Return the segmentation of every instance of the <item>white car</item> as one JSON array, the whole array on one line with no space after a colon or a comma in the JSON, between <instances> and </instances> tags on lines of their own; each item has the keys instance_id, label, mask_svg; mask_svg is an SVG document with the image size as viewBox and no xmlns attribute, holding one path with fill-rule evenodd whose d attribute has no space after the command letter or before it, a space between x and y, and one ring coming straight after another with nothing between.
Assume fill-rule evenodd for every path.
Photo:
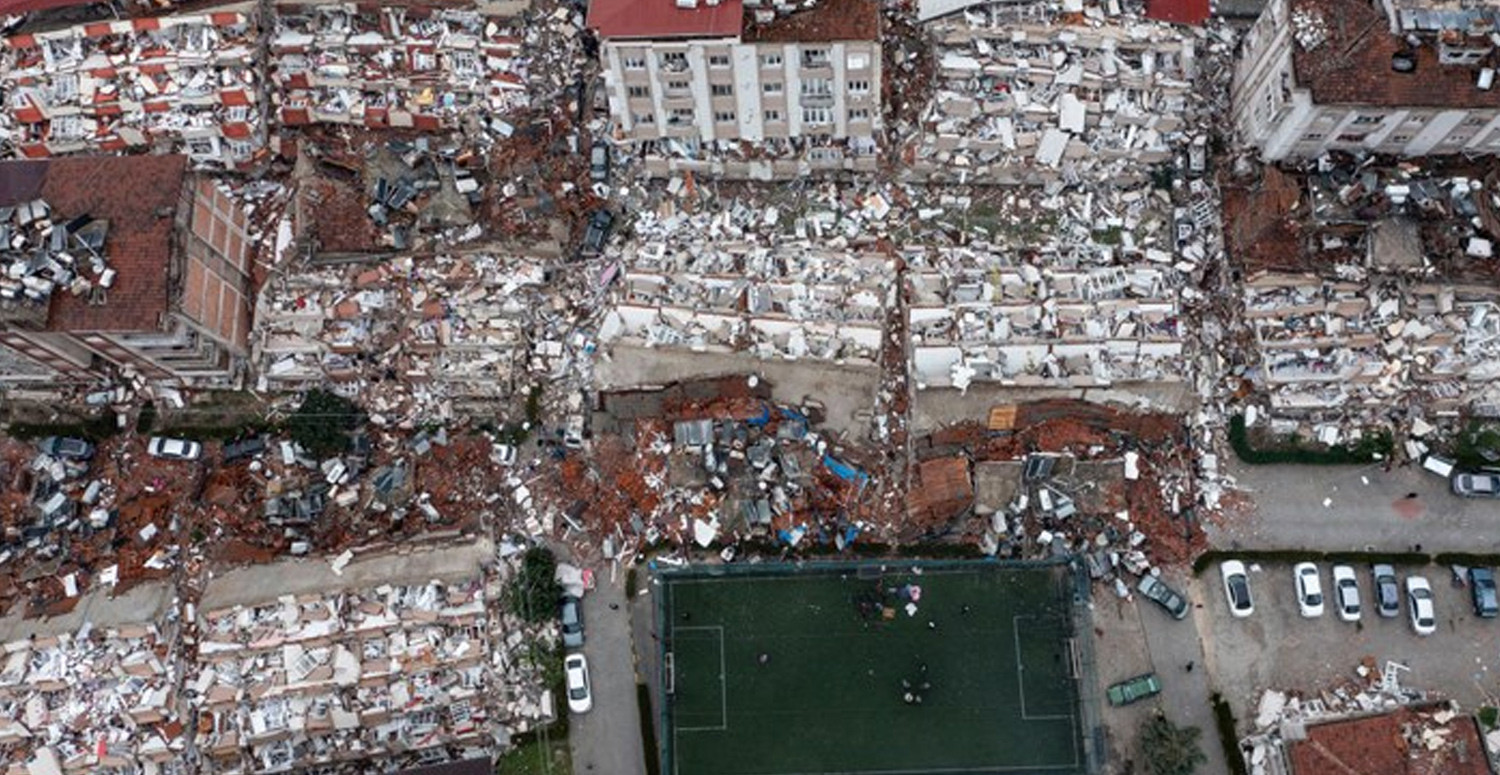
<instances>
[{"instance_id":1,"label":"white car","mask_svg":"<svg viewBox=\"0 0 1500 775\"><path fill-rule=\"evenodd\" d=\"M1316 618L1321 616L1325 610L1318 568L1312 563L1298 563L1293 569L1297 592L1299 609L1301 614L1304 618Z\"/></svg>"},{"instance_id":2,"label":"white car","mask_svg":"<svg viewBox=\"0 0 1500 775\"><path fill-rule=\"evenodd\" d=\"M1340 619L1346 622L1357 622L1361 615L1361 610L1358 585L1354 569L1347 565L1335 565L1332 569L1333 588L1337 610Z\"/></svg>"},{"instance_id":3,"label":"white car","mask_svg":"<svg viewBox=\"0 0 1500 775\"><path fill-rule=\"evenodd\" d=\"M162 437L150 437L146 451L152 456L165 459L186 460L197 460L202 455L202 446L198 442L186 440Z\"/></svg>"},{"instance_id":4,"label":"white car","mask_svg":"<svg viewBox=\"0 0 1500 775\"><path fill-rule=\"evenodd\" d=\"M566 687L569 709L576 713L586 713L592 708L592 702L590 684L586 659L582 654L575 653L568 655L565 659Z\"/></svg>"},{"instance_id":5,"label":"white car","mask_svg":"<svg viewBox=\"0 0 1500 775\"><path fill-rule=\"evenodd\" d=\"M1237 560L1228 560L1221 563L1220 568L1227 598L1232 616L1239 618L1250 617L1254 612L1253 601L1244 564Z\"/></svg>"},{"instance_id":6,"label":"white car","mask_svg":"<svg viewBox=\"0 0 1500 775\"><path fill-rule=\"evenodd\" d=\"M1430 635L1436 631L1435 610L1431 588L1424 576L1407 576L1406 587L1411 622L1414 630L1419 635Z\"/></svg>"}]
</instances>

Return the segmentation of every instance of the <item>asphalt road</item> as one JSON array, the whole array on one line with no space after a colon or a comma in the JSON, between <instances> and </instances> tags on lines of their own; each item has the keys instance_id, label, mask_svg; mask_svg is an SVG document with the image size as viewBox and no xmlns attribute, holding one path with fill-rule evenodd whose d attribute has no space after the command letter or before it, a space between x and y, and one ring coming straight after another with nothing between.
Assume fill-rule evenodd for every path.
<instances>
[{"instance_id":1,"label":"asphalt road","mask_svg":"<svg viewBox=\"0 0 1500 775\"><path fill-rule=\"evenodd\" d=\"M1229 470L1256 505L1250 513L1226 518L1207 528L1210 544L1219 549L1310 549L1328 551L1407 551L1420 544L1423 551L1500 552L1500 501L1460 498L1449 493L1447 480L1413 466L1385 472L1382 466L1251 466L1235 462Z\"/></svg>"},{"instance_id":2,"label":"asphalt road","mask_svg":"<svg viewBox=\"0 0 1500 775\"><path fill-rule=\"evenodd\" d=\"M611 585L607 567L596 568L597 588L584 596L585 645L583 649L589 663L594 706L588 714L573 714L570 723L570 741L575 775L598 772L602 775L646 775L637 697L629 611L624 599L624 572Z\"/></svg>"},{"instance_id":3,"label":"asphalt road","mask_svg":"<svg viewBox=\"0 0 1500 775\"><path fill-rule=\"evenodd\" d=\"M1210 698L1212 692L1200 630L1208 625L1209 610L1192 594L1188 576L1165 575L1162 579L1187 597L1193 607L1185 620L1175 621L1158 605L1139 594L1135 596L1151 661L1162 682L1160 705L1170 719L1180 726L1192 726L1201 729L1200 745L1207 759L1197 770L1199 775L1226 775L1229 771L1218 736Z\"/></svg>"}]
</instances>

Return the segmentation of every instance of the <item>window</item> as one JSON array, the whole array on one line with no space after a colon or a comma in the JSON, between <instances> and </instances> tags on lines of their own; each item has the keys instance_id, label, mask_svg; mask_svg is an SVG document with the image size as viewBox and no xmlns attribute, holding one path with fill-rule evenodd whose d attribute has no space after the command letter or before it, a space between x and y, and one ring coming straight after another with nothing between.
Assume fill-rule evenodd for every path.
<instances>
[{"instance_id":1,"label":"window","mask_svg":"<svg viewBox=\"0 0 1500 775\"><path fill-rule=\"evenodd\" d=\"M781 67L783 64L783 56L779 54L765 54L760 57L760 63L763 68Z\"/></svg>"},{"instance_id":2,"label":"window","mask_svg":"<svg viewBox=\"0 0 1500 775\"><path fill-rule=\"evenodd\" d=\"M1473 116L1466 119L1463 123L1464 126L1481 126L1487 123L1487 118L1480 116Z\"/></svg>"},{"instance_id":3,"label":"window","mask_svg":"<svg viewBox=\"0 0 1500 775\"><path fill-rule=\"evenodd\" d=\"M669 81L667 84L667 92L684 92L688 91L690 85L688 81Z\"/></svg>"},{"instance_id":4,"label":"window","mask_svg":"<svg viewBox=\"0 0 1500 775\"><path fill-rule=\"evenodd\" d=\"M694 112L692 108L673 108L670 112L669 124L691 123L694 118Z\"/></svg>"},{"instance_id":5,"label":"window","mask_svg":"<svg viewBox=\"0 0 1500 775\"><path fill-rule=\"evenodd\" d=\"M633 114L634 123L638 125L645 124L654 124L655 120L655 115L652 113L645 113L643 114Z\"/></svg>"},{"instance_id":6,"label":"window","mask_svg":"<svg viewBox=\"0 0 1500 775\"><path fill-rule=\"evenodd\" d=\"M250 120L250 106L242 105L235 105L228 108L226 112L226 120L229 122L246 122Z\"/></svg>"},{"instance_id":7,"label":"window","mask_svg":"<svg viewBox=\"0 0 1500 775\"><path fill-rule=\"evenodd\" d=\"M828 51L825 49L807 49L802 52L802 59L801 63L802 67L809 68L827 67L830 63L828 57Z\"/></svg>"},{"instance_id":8,"label":"window","mask_svg":"<svg viewBox=\"0 0 1500 775\"><path fill-rule=\"evenodd\" d=\"M764 120L768 122L778 122L782 120L782 116L780 110L766 110L764 113Z\"/></svg>"},{"instance_id":9,"label":"window","mask_svg":"<svg viewBox=\"0 0 1500 775\"><path fill-rule=\"evenodd\" d=\"M1364 133L1341 133L1337 138L1336 142L1345 143L1356 143L1363 142L1366 136Z\"/></svg>"},{"instance_id":10,"label":"window","mask_svg":"<svg viewBox=\"0 0 1500 775\"><path fill-rule=\"evenodd\" d=\"M714 120L718 123L731 123L736 120L735 113L731 111L714 112Z\"/></svg>"},{"instance_id":11,"label":"window","mask_svg":"<svg viewBox=\"0 0 1500 775\"><path fill-rule=\"evenodd\" d=\"M731 84L711 84L711 94L714 96L733 96L733 89Z\"/></svg>"},{"instance_id":12,"label":"window","mask_svg":"<svg viewBox=\"0 0 1500 775\"><path fill-rule=\"evenodd\" d=\"M716 68L724 68L729 66L729 57L726 55L711 55L709 58L709 66Z\"/></svg>"},{"instance_id":13,"label":"window","mask_svg":"<svg viewBox=\"0 0 1500 775\"><path fill-rule=\"evenodd\" d=\"M628 56L623 58L623 67L627 70L644 70L646 67L646 61L643 57L635 56Z\"/></svg>"},{"instance_id":14,"label":"window","mask_svg":"<svg viewBox=\"0 0 1500 775\"><path fill-rule=\"evenodd\" d=\"M1451 145L1457 145L1465 143L1470 139L1468 135L1452 135L1447 137L1444 142Z\"/></svg>"},{"instance_id":15,"label":"window","mask_svg":"<svg viewBox=\"0 0 1500 775\"><path fill-rule=\"evenodd\" d=\"M783 83L779 82L767 82L763 84L763 89L764 93L770 95L783 93Z\"/></svg>"},{"instance_id":16,"label":"window","mask_svg":"<svg viewBox=\"0 0 1500 775\"><path fill-rule=\"evenodd\" d=\"M636 85L637 86L629 86L627 89L628 96L633 98L646 97L649 93L648 87Z\"/></svg>"},{"instance_id":17,"label":"window","mask_svg":"<svg viewBox=\"0 0 1500 775\"><path fill-rule=\"evenodd\" d=\"M1412 136L1408 134L1396 134L1388 137L1388 142L1403 143L1409 142Z\"/></svg>"},{"instance_id":18,"label":"window","mask_svg":"<svg viewBox=\"0 0 1500 775\"><path fill-rule=\"evenodd\" d=\"M853 121L862 120L868 120L870 116L869 110L861 108L862 109L851 109L849 112L849 119Z\"/></svg>"},{"instance_id":19,"label":"window","mask_svg":"<svg viewBox=\"0 0 1500 775\"><path fill-rule=\"evenodd\" d=\"M811 124L827 124L831 122L829 109L825 108L804 107L802 111L802 119L804 123Z\"/></svg>"},{"instance_id":20,"label":"window","mask_svg":"<svg viewBox=\"0 0 1500 775\"><path fill-rule=\"evenodd\" d=\"M1383 120L1383 116L1375 115L1357 115L1352 123L1355 125L1366 125L1379 123Z\"/></svg>"},{"instance_id":21,"label":"window","mask_svg":"<svg viewBox=\"0 0 1500 775\"><path fill-rule=\"evenodd\" d=\"M249 139L234 139L226 139L226 143L230 156L237 159L248 158L254 151L254 145Z\"/></svg>"},{"instance_id":22,"label":"window","mask_svg":"<svg viewBox=\"0 0 1500 775\"><path fill-rule=\"evenodd\" d=\"M852 80L848 82L848 91L853 94L867 94L870 90L870 82L867 80Z\"/></svg>"},{"instance_id":23,"label":"window","mask_svg":"<svg viewBox=\"0 0 1500 775\"><path fill-rule=\"evenodd\" d=\"M685 52L665 52L661 54L660 63L662 67L672 71L681 71L687 69L688 64Z\"/></svg>"},{"instance_id":24,"label":"window","mask_svg":"<svg viewBox=\"0 0 1500 775\"><path fill-rule=\"evenodd\" d=\"M1306 133L1301 139L1305 142L1321 141L1326 136L1322 133Z\"/></svg>"},{"instance_id":25,"label":"window","mask_svg":"<svg viewBox=\"0 0 1500 775\"><path fill-rule=\"evenodd\" d=\"M804 96L831 96L831 84L829 80L825 79L806 79L801 82L801 94Z\"/></svg>"}]
</instances>

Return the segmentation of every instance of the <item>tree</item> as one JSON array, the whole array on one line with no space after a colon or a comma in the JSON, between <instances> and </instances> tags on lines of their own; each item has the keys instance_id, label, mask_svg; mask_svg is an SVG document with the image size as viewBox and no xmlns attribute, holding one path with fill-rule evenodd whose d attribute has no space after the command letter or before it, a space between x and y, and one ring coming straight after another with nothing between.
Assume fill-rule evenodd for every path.
<instances>
[{"instance_id":1,"label":"tree","mask_svg":"<svg viewBox=\"0 0 1500 775\"><path fill-rule=\"evenodd\" d=\"M535 547L526 551L519 569L508 585L505 596L507 607L524 620L533 623L543 623L558 615L559 603L563 590L556 578L557 561L552 552L544 547Z\"/></svg>"},{"instance_id":2,"label":"tree","mask_svg":"<svg viewBox=\"0 0 1500 775\"><path fill-rule=\"evenodd\" d=\"M1178 727L1168 720L1165 715L1159 711L1142 724L1139 734L1139 745L1148 770L1154 775L1189 775L1195 771L1198 765L1206 762L1206 757L1199 745L1201 730L1196 727Z\"/></svg>"},{"instance_id":3,"label":"tree","mask_svg":"<svg viewBox=\"0 0 1500 775\"><path fill-rule=\"evenodd\" d=\"M354 403L336 394L320 389L314 389L306 394L301 404L288 420L288 430L293 440L315 458L323 459L335 456L347 450L350 439L348 434L364 422L364 414Z\"/></svg>"}]
</instances>

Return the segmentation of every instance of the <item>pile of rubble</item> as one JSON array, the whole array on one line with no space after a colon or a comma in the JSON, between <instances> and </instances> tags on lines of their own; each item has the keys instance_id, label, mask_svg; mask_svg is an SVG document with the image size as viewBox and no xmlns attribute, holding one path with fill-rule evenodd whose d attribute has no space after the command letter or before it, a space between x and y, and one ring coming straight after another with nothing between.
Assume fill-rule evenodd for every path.
<instances>
[{"instance_id":1,"label":"pile of rubble","mask_svg":"<svg viewBox=\"0 0 1500 775\"><path fill-rule=\"evenodd\" d=\"M500 657L489 648L496 631L486 607L484 585L478 579L462 583L386 586L344 594L288 597L267 605L203 612L197 644L198 662L184 684L199 717L196 744L209 771L227 773L271 772L348 760L407 756L423 749L440 746L487 751L494 743L488 723L499 715L493 675Z\"/></svg>"},{"instance_id":2,"label":"pile of rubble","mask_svg":"<svg viewBox=\"0 0 1500 775\"><path fill-rule=\"evenodd\" d=\"M1170 160L1191 138L1198 42L1193 34L1176 26L1119 15L1116 4L1091 5L1072 13L1061 3L976 4L925 25L935 41L937 64L936 92L922 115L920 129L908 135L902 150L907 175L936 182L1036 183L1081 177L1096 181L1142 180L1149 166ZM924 20L954 10L955 3L926 0L919 15Z\"/></svg>"},{"instance_id":3,"label":"pile of rubble","mask_svg":"<svg viewBox=\"0 0 1500 775\"><path fill-rule=\"evenodd\" d=\"M43 322L52 293L59 290L76 295L90 294L96 290L107 291L114 283L117 271L109 266L104 246L110 223L83 214L56 222L50 206L43 200L34 200L15 207L0 207L0 316L9 322L15 318L40 316Z\"/></svg>"},{"instance_id":4,"label":"pile of rubble","mask_svg":"<svg viewBox=\"0 0 1500 775\"><path fill-rule=\"evenodd\" d=\"M44 157L76 152L109 152L180 146L197 161L231 167L249 162L264 132L264 118L257 107L260 84L255 61L257 34L253 15L232 11L94 23L5 37L0 63L10 120L9 139L21 156Z\"/></svg>"},{"instance_id":5,"label":"pile of rubble","mask_svg":"<svg viewBox=\"0 0 1500 775\"><path fill-rule=\"evenodd\" d=\"M10 763L33 775L60 775L63 771L122 775L147 771L170 775L188 772L189 729L184 725L178 686L181 671L169 656L175 633L159 631L156 625L120 626L102 630L85 623L77 632L6 643L4 668L0 672L0 742Z\"/></svg>"},{"instance_id":6,"label":"pile of rubble","mask_svg":"<svg viewBox=\"0 0 1500 775\"><path fill-rule=\"evenodd\" d=\"M478 10L395 6L368 7L349 5L279 5L269 45L275 90L271 99L284 126L293 127L320 122L361 125L372 128L413 128L424 132L456 127L469 118L484 126L526 103L527 70L518 33L508 21L483 15Z\"/></svg>"}]
</instances>

